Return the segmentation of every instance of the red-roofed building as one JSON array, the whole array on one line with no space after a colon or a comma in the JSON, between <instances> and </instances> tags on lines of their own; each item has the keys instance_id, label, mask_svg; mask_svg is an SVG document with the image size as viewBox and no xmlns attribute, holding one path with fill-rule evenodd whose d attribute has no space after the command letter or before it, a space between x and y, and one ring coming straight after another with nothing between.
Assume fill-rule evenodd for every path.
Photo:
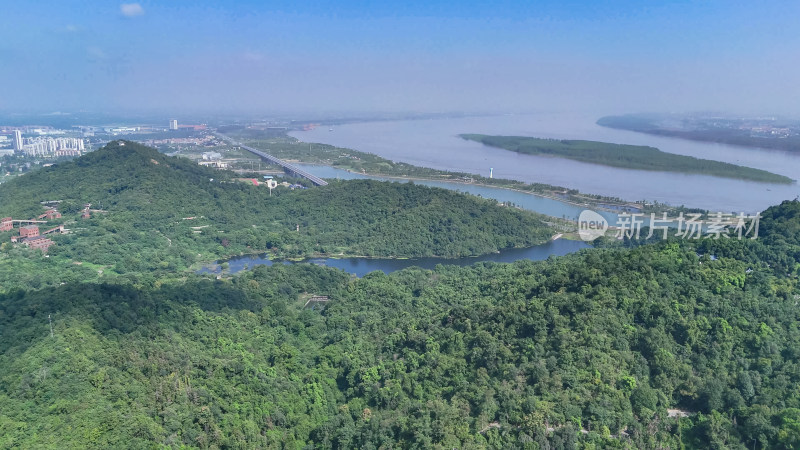
<instances>
[{"instance_id":1,"label":"red-roofed building","mask_svg":"<svg viewBox=\"0 0 800 450\"><path fill-rule=\"evenodd\" d=\"M0 232L7 231L9 231L13 229L13 224L12 219L11 217L8 217L0 219Z\"/></svg>"}]
</instances>

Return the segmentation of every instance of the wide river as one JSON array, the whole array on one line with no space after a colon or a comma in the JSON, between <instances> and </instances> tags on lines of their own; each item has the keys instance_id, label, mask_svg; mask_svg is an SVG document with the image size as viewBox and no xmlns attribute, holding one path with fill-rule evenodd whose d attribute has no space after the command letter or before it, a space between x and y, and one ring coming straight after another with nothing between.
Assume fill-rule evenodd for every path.
<instances>
[{"instance_id":1,"label":"wide river","mask_svg":"<svg viewBox=\"0 0 800 450\"><path fill-rule=\"evenodd\" d=\"M583 192L618 197L628 200L647 200L707 209L713 211L754 213L785 200L800 197L800 184L785 185L754 182L699 175L621 169L557 158L520 154L461 139L457 135L465 133L516 135L564 139L580 139L656 147L666 152L721 161L757 168L800 179L800 155L781 151L739 147L654 136L596 126L597 116L573 114L534 114L419 120L385 121L358 123L335 126L331 132L327 127L289 133L304 142L318 142L372 153L388 159L437 169L487 175L492 167L494 177L545 183L577 189Z\"/></svg>"}]
</instances>

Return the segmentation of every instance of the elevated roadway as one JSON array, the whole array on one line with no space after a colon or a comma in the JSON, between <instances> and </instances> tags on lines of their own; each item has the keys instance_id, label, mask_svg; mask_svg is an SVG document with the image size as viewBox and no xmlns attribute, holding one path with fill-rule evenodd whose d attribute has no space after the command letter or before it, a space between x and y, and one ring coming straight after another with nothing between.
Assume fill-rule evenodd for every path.
<instances>
[{"instance_id":1,"label":"elevated roadway","mask_svg":"<svg viewBox=\"0 0 800 450\"><path fill-rule=\"evenodd\" d=\"M274 156L262 151L249 146L244 145L227 136L215 132L214 135L232 145L238 146L266 160L271 163L279 166L283 168L285 172L308 179L310 181L317 186L324 186L329 184L321 178L314 175L292 164L286 162Z\"/></svg>"}]
</instances>

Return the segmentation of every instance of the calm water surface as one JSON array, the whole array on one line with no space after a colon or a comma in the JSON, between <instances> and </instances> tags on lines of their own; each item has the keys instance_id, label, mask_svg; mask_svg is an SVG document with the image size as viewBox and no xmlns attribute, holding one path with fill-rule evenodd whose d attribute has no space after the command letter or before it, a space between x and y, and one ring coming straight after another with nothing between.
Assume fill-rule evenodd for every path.
<instances>
[{"instance_id":1,"label":"calm water surface","mask_svg":"<svg viewBox=\"0 0 800 450\"><path fill-rule=\"evenodd\" d=\"M534 260L544 260L551 256L561 256L592 246L582 241L575 241L559 239L541 245L522 249L509 249L496 253L477 257L455 258L450 259L438 258L396 259L368 258L344 258L340 259L328 258L310 259L302 262L338 268L361 277L373 271L381 271L387 274L399 270L414 266L430 269L434 269L438 264L450 264L464 266L484 261L499 262L507 263L525 259ZM264 255L259 256L253 255L234 258L227 261L229 265L229 272L234 273L252 268L258 265L271 265L275 263L294 264L288 261L273 262ZM221 267L204 267L197 273L220 273Z\"/></svg>"},{"instance_id":2,"label":"calm water surface","mask_svg":"<svg viewBox=\"0 0 800 450\"><path fill-rule=\"evenodd\" d=\"M546 138L581 139L657 147L666 152L722 161L762 169L800 180L800 156L786 152L697 142L604 128L594 124L598 116L571 114L536 114L443 119L370 122L336 126L333 132L322 126L313 130L291 132L292 136L307 142L319 142L373 153L388 159L431 168L472 173L488 176L490 168L494 168L494 176L529 182L539 182L577 189L583 192L619 197L630 201L645 200L703 208L715 211L752 213L782 201L800 196L800 186L751 182L699 175L620 169L557 158L521 154L489 147L456 137L462 133L477 133L534 136Z\"/></svg>"},{"instance_id":3,"label":"calm water surface","mask_svg":"<svg viewBox=\"0 0 800 450\"><path fill-rule=\"evenodd\" d=\"M576 220L580 214L585 208L552 199L507 189L473 185L461 183L421 180L412 180L417 184L464 192L485 198L494 199L500 202L510 202L524 209L555 217ZM320 177L331 179L372 179L384 181L410 182L406 179L377 177L354 173L341 169L325 166L306 164L295 164ZM597 211L613 224L617 222L617 214L604 211Z\"/></svg>"}]
</instances>

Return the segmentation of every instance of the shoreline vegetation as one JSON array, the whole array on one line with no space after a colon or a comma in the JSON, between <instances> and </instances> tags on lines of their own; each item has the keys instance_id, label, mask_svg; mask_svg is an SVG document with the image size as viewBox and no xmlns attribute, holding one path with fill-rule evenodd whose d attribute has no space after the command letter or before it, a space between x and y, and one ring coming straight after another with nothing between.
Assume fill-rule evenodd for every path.
<instances>
[{"instance_id":1,"label":"shoreline vegetation","mask_svg":"<svg viewBox=\"0 0 800 450\"><path fill-rule=\"evenodd\" d=\"M680 129L665 126L660 124L664 117L646 114L630 114L618 116L605 116L597 120L597 125L610 128L636 132L658 136L677 138L691 141L715 143L744 147L751 147L773 150L778 150L796 153L800 152L800 136L790 136L775 138L753 136L750 131L734 128L719 127Z\"/></svg>"},{"instance_id":2,"label":"shoreline vegetation","mask_svg":"<svg viewBox=\"0 0 800 450\"><path fill-rule=\"evenodd\" d=\"M765 210L759 240L680 240L630 243L630 247L600 248L543 261L415 268L354 278L339 270L309 264L261 266L224 279L166 271L142 276L127 270L117 279L86 280L73 277L44 290L36 278L0 295L0 356L0 448L154 448L366 448L391 447L446 448L512 448L522 443L543 448L797 448L800 443L800 398L797 391L797 290L800 202L788 201Z\"/></svg>"},{"instance_id":3,"label":"shoreline vegetation","mask_svg":"<svg viewBox=\"0 0 800 450\"><path fill-rule=\"evenodd\" d=\"M540 216L489 200L411 183L347 180L312 189L267 189L243 181L231 171L218 171L129 141L113 143L80 158L40 169L0 185L0 217L37 218L49 203L59 205L47 228L65 224L68 234L48 234L56 242L47 253L8 242L18 228L0 233L0 448L515 448L800 448L799 336L800 201L785 201L762 212L758 239L642 239L602 242L595 249L540 261L407 268L387 275L377 271L359 278L337 269L310 264L259 266L231 277L187 274L186 267L209 256L270 249L290 257L304 254L358 252L362 255L473 254L552 239L554 231Z\"/></svg>"},{"instance_id":4,"label":"shoreline vegetation","mask_svg":"<svg viewBox=\"0 0 800 450\"><path fill-rule=\"evenodd\" d=\"M668 153L653 147L580 140L568 140L546 139L522 136L494 136L478 134L461 134L462 139L474 141L488 146L525 154L564 158L587 163L627 169L671 172L704 175L776 184L791 184L796 181L788 177L763 170L716 161Z\"/></svg>"},{"instance_id":5,"label":"shoreline vegetation","mask_svg":"<svg viewBox=\"0 0 800 450\"><path fill-rule=\"evenodd\" d=\"M323 255L390 257L459 257L483 255L509 248L525 248L547 242L555 232L552 218L503 203L440 188L412 184L359 180L334 182L322 189L267 189L240 182L234 173L200 166L188 159L165 156L153 149L129 141L109 143L106 147L71 161L41 169L0 186L0 197L4 198L0 217L29 218L42 213L42 201L59 198L58 209L64 217L51 225L65 224L70 233L51 237L55 243L45 258L28 258L29 250L9 244L15 230L0 232L0 292L24 284L44 286L63 281L46 268L58 266L83 280L135 273L187 272L193 265L249 253L268 253L277 259L307 258ZM104 212L80 219L82 205L88 202ZM30 265L20 277L18 260Z\"/></svg>"},{"instance_id":6,"label":"shoreline vegetation","mask_svg":"<svg viewBox=\"0 0 800 450\"><path fill-rule=\"evenodd\" d=\"M549 199L576 206L598 209L610 212L706 212L705 210L644 200L630 201L619 198L579 192L578 190L542 183L529 183L511 179L490 178L468 173L439 170L389 160L373 154L326 144L304 142L280 132L240 128L233 130L226 130L225 134L287 161L324 165L362 175L407 180L418 180L446 182L505 189Z\"/></svg>"},{"instance_id":7,"label":"shoreline vegetation","mask_svg":"<svg viewBox=\"0 0 800 450\"><path fill-rule=\"evenodd\" d=\"M216 276L229 276L234 275L227 270L227 264L236 259L248 257L264 257L274 263L288 262L293 263L311 263L315 260L323 259L330 260L358 259L369 260L416 260L432 258L441 260L442 264L446 264L450 260L469 258L477 259L492 253L498 254L504 251L537 247L560 239L565 240L581 240L577 231L562 231L552 235L548 240L526 247L514 247L497 250L487 254L458 257L435 255L420 257L398 256L380 256L342 253L334 254L325 254L319 253L301 257L276 258L274 254L268 251L246 252L236 255L230 255L211 261L198 261L186 270L196 273L204 269L216 270L218 268L222 269ZM564 224L550 224L554 229Z\"/></svg>"}]
</instances>

